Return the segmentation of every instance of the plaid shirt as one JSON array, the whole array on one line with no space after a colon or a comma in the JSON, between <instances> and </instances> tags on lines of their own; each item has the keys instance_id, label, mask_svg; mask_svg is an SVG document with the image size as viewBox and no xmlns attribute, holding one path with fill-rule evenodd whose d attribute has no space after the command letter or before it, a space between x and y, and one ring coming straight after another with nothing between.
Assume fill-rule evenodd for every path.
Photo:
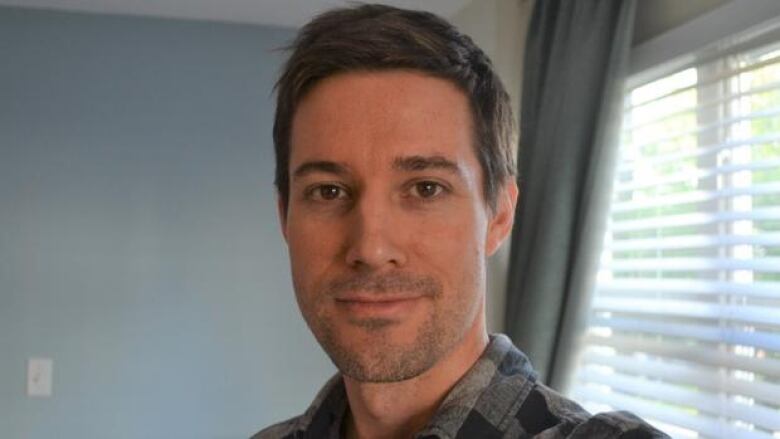
<instances>
[{"instance_id":1,"label":"plaid shirt","mask_svg":"<svg viewBox=\"0 0 780 439\"><path fill-rule=\"evenodd\" d=\"M536 375L526 356L513 345L509 338L503 335L491 335L489 344L482 356L450 392L426 427L415 435L415 439L514 438L527 438L532 437L549 439L620 438L626 439L669 438L629 412L602 413L592 416L577 404L537 381ZM348 403L344 385L340 375L336 375L324 387L304 414L268 428L255 435L252 439L339 439Z\"/></svg>"}]
</instances>

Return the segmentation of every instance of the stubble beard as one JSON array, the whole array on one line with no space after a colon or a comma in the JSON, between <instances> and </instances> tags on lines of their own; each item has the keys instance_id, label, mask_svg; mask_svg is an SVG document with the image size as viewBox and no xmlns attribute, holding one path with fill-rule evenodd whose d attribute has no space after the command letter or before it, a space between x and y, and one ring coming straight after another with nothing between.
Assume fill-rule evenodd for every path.
<instances>
[{"instance_id":1,"label":"stubble beard","mask_svg":"<svg viewBox=\"0 0 780 439\"><path fill-rule=\"evenodd\" d=\"M431 277L395 273L381 276L358 276L330 283L324 294L318 296L322 298L307 309L301 308L309 326L320 344L342 374L360 382L384 383L404 381L418 376L430 369L462 340L469 325L465 323L471 313L467 294L460 292L443 310L440 305L447 304L441 298L443 291L442 283ZM365 333L361 343L350 344L342 338L338 327L332 316L322 312L328 308L319 304L340 293L357 290L380 294L391 290L420 293L423 297L417 300L426 300L432 302L432 310L418 327L411 343L399 343L392 340L393 326L401 323L383 318L353 319L347 322L353 329Z\"/></svg>"}]
</instances>

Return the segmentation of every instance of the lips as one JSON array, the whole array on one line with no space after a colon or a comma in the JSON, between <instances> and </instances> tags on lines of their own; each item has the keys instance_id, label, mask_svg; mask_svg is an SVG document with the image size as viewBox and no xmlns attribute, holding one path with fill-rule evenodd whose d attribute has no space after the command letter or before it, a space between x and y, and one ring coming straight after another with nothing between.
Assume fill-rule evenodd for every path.
<instances>
[{"instance_id":1,"label":"lips","mask_svg":"<svg viewBox=\"0 0 780 439\"><path fill-rule=\"evenodd\" d=\"M365 320L372 320L397 321L409 314L426 299L435 299L442 291L441 283L436 279L430 276L412 274L400 272L390 272L381 274L371 273L357 273L334 279L329 282L324 292L324 296L334 304L335 310L348 320L353 322Z\"/></svg>"},{"instance_id":2,"label":"lips","mask_svg":"<svg viewBox=\"0 0 780 439\"><path fill-rule=\"evenodd\" d=\"M388 302L393 302L409 300L413 300L419 298L419 294L410 295L410 294L403 295L383 294L343 294L335 297L335 300L341 302L377 303Z\"/></svg>"},{"instance_id":3,"label":"lips","mask_svg":"<svg viewBox=\"0 0 780 439\"><path fill-rule=\"evenodd\" d=\"M338 308L356 317L379 317L388 318L401 316L406 313L419 302L422 296L349 296L336 298L335 303Z\"/></svg>"}]
</instances>

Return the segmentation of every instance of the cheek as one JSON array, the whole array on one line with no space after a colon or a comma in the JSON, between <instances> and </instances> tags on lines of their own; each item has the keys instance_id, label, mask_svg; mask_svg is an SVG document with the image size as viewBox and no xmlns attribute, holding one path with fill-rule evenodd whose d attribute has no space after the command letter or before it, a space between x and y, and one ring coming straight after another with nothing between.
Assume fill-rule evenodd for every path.
<instances>
[{"instance_id":1,"label":"cheek","mask_svg":"<svg viewBox=\"0 0 780 439\"><path fill-rule=\"evenodd\" d=\"M409 235L410 247L417 258L427 265L432 265L435 270L448 274L448 277L473 277L474 270L482 267L485 255L486 223L477 213L470 211L466 213L462 212L458 215L454 214L441 219L419 221L413 227L414 232Z\"/></svg>"},{"instance_id":2,"label":"cheek","mask_svg":"<svg viewBox=\"0 0 780 439\"><path fill-rule=\"evenodd\" d=\"M301 226L289 229L296 232L288 235L288 248L290 260L292 279L296 300L304 318L310 326L315 325L320 321L322 317L324 298L321 293L324 275L327 265L326 246L325 238L317 233L308 233L307 229Z\"/></svg>"},{"instance_id":3,"label":"cheek","mask_svg":"<svg viewBox=\"0 0 780 439\"><path fill-rule=\"evenodd\" d=\"M299 294L304 294L308 291L316 288L319 281L324 275L325 271L337 261L343 244L343 238L339 228L311 221L299 221L293 216L288 224L287 242L294 284Z\"/></svg>"},{"instance_id":4,"label":"cheek","mask_svg":"<svg viewBox=\"0 0 780 439\"><path fill-rule=\"evenodd\" d=\"M444 294L441 300L436 301L434 314L453 330L465 330L474 322L482 304L486 284L485 273L485 222L479 220L479 215L461 215L459 219L453 218L426 229L426 235L414 238L416 259L425 265L427 271L444 284Z\"/></svg>"},{"instance_id":5,"label":"cheek","mask_svg":"<svg viewBox=\"0 0 780 439\"><path fill-rule=\"evenodd\" d=\"M313 218L307 218L305 214L290 215L287 226L287 239L290 250L296 258L303 258L316 260L332 250L343 238L340 230L343 228L338 221L327 221L317 220Z\"/></svg>"}]
</instances>

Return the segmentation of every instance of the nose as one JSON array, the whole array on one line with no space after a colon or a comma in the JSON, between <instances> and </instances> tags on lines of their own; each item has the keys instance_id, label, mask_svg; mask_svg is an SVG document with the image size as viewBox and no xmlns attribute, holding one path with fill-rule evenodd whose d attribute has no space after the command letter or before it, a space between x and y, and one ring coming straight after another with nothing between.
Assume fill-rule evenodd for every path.
<instances>
[{"instance_id":1,"label":"nose","mask_svg":"<svg viewBox=\"0 0 780 439\"><path fill-rule=\"evenodd\" d=\"M387 268L400 268L406 264L407 258L402 242L403 230L399 227L398 214L393 212L391 203L376 199L372 200L364 196L353 209L351 213L353 217L348 239L346 255L346 263L353 268L363 270L381 270Z\"/></svg>"}]
</instances>

